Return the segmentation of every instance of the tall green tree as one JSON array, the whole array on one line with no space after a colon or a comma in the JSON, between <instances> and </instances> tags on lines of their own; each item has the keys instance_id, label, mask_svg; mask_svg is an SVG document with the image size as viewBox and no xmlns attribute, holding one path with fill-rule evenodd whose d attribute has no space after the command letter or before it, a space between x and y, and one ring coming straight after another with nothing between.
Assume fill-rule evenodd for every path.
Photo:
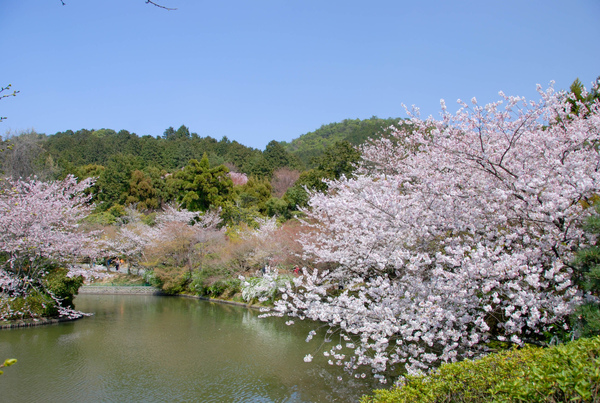
<instances>
[{"instance_id":1,"label":"tall green tree","mask_svg":"<svg viewBox=\"0 0 600 403\"><path fill-rule=\"evenodd\" d=\"M142 169L142 162L140 158L131 155L117 154L112 156L101 173L96 183L98 190L97 199L102 202L104 208L108 208L116 203L124 204L126 200L130 185L131 173L136 170Z\"/></svg>"},{"instance_id":2,"label":"tall green tree","mask_svg":"<svg viewBox=\"0 0 600 403\"><path fill-rule=\"evenodd\" d=\"M128 204L133 204L137 205L137 209L141 211L146 210L152 210L157 209L160 205L158 190L154 188L150 177L140 170L136 170L131 173L131 178L129 182L129 191L125 203Z\"/></svg>"},{"instance_id":3,"label":"tall green tree","mask_svg":"<svg viewBox=\"0 0 600 403\"><path fill-rule=\"evenodd\" d=\"M584 227L587 232L596 239L595 243L589 247L583 249L578 252L574 261L574 278L576 282L589 296L588 300L578 307L575 312L571 317L572 322L578 330L581 336L588 337L600 334L600 292L600 245L598 242L600 235L600 204L596 204L594 207L596 213L590 216Z\"/></svg>"},{"instance_id":4,"label":"tall green tree","mask_svg":"<svg viewBox=\"0 0 600 403\"><path fill-rule=\"evenodd\" d=\"M600 92L598 87L600 86L600 75L596 80L596 84L588 93L585 87L582 83L578 77L571 85L570 88L570 92L573 96L568 101L571 106L571 112L577 115L583 112L581 110L581 105L588 106L596 100L600 99ZM585 112L584 115L588 115L588 112Z\"/></svg>"},{"instance_id":5,"label":"tall green tree","mask_svg":"<svg viewBox=\"0 0 600 403\"><path fill-rule=\"evenodd\" d=\"M289 153L279 142L273 140L268 143L261 157L254 160L250 168L250 174L261 177L271 178L274 171L280 168L287 167L291 169L300 169L303 165L299 158Z\"/></svg>"},{"instance_id":6,"label":"tall green tree","mask_svg":"<svg viewBox=\"0 0 600 403\"><path fill-rule=\"evenodd\" d=\"M320 157L313 159L313 163L317 167L307 171L303 172L293 186L287 190L283 198L289 205L290 210L295 211L302 207L306 207L309 199L306 189L314 191L327 192L327 186L324 180L336 180L344 176L350 179L360 159L360 153L349 141L339 141L328 147Z\"/></svg>"},{"instance_id":7,"label":"tall green tree","mask_svg":"<svg viewBox=\"0 0 600 403\"><path fill-rule=\"evenodd\" d=\"M222 164L211 169L208 157L206 153L200 161L193 159L180 171L174 175L174 186L178 193L178 201L187 209L191 211L206 211L211 207L222 207L231 196L233 188L233 183L228 175L229 169Z\"/></svg>"}]
</instances>

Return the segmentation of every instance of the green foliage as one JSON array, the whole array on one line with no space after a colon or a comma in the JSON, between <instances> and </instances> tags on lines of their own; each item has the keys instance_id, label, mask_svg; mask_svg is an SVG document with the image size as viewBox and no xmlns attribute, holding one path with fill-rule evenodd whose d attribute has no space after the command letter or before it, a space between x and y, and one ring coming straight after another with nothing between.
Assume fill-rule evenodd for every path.
<instances>
[{"instance_id":1,"label":"green foliage","mask_svg":"<svg viewBox=\"0 0 600 403\"><path fill-rule=\"evenodd\" d=\"M569 401L596 402L600 400L600 337L582 339L566 344L546 349L540 359L535 361L518 373L514 379L506 380L493 390L499 397L498 401L545 402L564 402Z\"/></svg>"},{"instance_id":2,"label":"green foliage","mask_svg":"<svg viewBox=\"0 0 600 403\"><path fill-rule=\"evenodd\" d=\"M293 169L300 169L303 165L297 157L290 154L282 145L282 144L274 140L268 143L263 153L263 157L272 168L272 171L283 167L287 167Z\"/></svg>"},{"instance_id":3,"label":"green foliage","mask_svg":"<svg viewBox=\"0 0 600 403\"><path fill-rule=\"evenodd\" d=\"M115 204L107 210L107 213L111 215L116 219L124 216L127 214L125 209L122 205L118 204Z\"/></svg>"},{"instance_id":4,"label":"green foliage","mask_svg":"<svg viewBox=\"0 0 600 403\"><path fill-rule=\"evenodd\" d=\"M282 199L289 204L283 211L279 204L275 210L271 204L271 211L282 211L281 217L291 217L300 205L304 207L307 196L301 187L319 188L322 178L337 178L342 173L347 174L350 170L348 163L354 157L343 157L345 151L354 151L351 147L327 153L323 158L317 159L330 147L341 140L345 140L350 144L358 144L398 120L373 118L366 120L350 120L326 126L289 144L271 141L262 152L223 137L220 141L210 137L201 137L182 124L177 130L171 127L166 130L162 138L147 136L140 137L125 130L117 131L110 129L67 131L48 136L36 133L35 146L40 158L33 166L37 175L52 175L59 178L72 174L81 179L92 177L99 178L89 192L95 195L93 201L97 203L97 213L107 210L115 204L134 205L141 211L150 211L158 209L166 203L185 200L186 207L192 206L198 210L205 210L208 203L214 203L214 207L223 206L229 198L227 189L219 189L214 193L214 186L208 186L209 191L185 189L180 180L194 182L178 171L183 167L190 173L190 161L206 155L213 170L223 163L238 171L268 180L277 169L302 170L308 163L318 171L309 173L298 186ZM237 216L250 216L258 210L259 214L266 214L268 198L263 191L259 197L249 192L242 194L237 207L247 211ZM299 154L297 145L316 143L316 148L303 157ZM103 213L89 219L102 224L109 224L115 221ZM20 143L31 143L31 134L23 134ZM198 193L207 193L204 201ZM259 205L249 206L255 200ZM284 189L276 196L282 196Z\"/></svg>"},{"instance_id":5,"label":"green foliage","mask_svg":"<svg viewBox=\"0 0 600 403\"><path fill-rule=\"evenodd\" d=\"M17 360L15 359L7 359L3 362L5 363L0 364L0 368L8 367L13 365L17 363ZM0 369L0 375L4 374L3 373L2 369L1 371Z\"/></svg>"},{"instance_id":6,"label":"green foliage","mask_svg":"<svg viewBox=\"0 0 600 403\"><path fill-rule=\"evenodd\" d=\"M95 185L98 189L97 200L111 206L115 203L124 204L130 187L131 173L142 168L142 161L137 157L131 155L121 154L116 154L109 159L99 177Z\"/></svg>"},{"instance_id":7,"label":"green foliage","mask_svg":"<svg viewBox=\"0 0 600 403\"><path fill-rule=\"evenodd\" d=\"M241 225L245 225L254 228L258 226L257 222L262 216L257 207L256 206L242 207L238 201L228 201L222 206L221 217L228 227L233 227Z\"/></svg>"},{"instance_id":8,"label":"green foliage","mask_svg":"<svg viewBox=\"0 0 600 403\"><path fill-rule=\"evenodd\" d=\"M230 141L225 138L220 142L210 137L200 137L195 133L191 133L187 127L182 126L177 130L170 128L165 131L167 137L157 138L150 136L139 137L124 130L117 132L109 129L69 131L56 133L55 135L44 137L43 148L55 161L59 161L59 165L63 171L63 177L70 173L76 174L77 168L88 164L95 164L106 166L110 158L118 154L129 155L141 161L141 167L135 168L143 170L151 166L171 171L178 169L186 165L190 159L197 158L206 153L213 159L231 163L240 168L243 172L247 172L248 162L253 158L262 154L259 150L244 146L235 141Z\"/></svg>"},{"instance_id":9,"label":"green foliage","mask_svg":"<svg viewBox=\"0 0 600 403\"><path fill-rule=\"evenodd\" d=\"M286 167L292 169L301 169L303 164L298 157L288 152L282 145L283 144L274 140L268 143L262 155L254 158L248 169L248 173L257 177L270 179L272 176L274 171L280 168Z\"/></svg>"},{"instance_id":10,"label":"green foliage","mask_svg":"<svg viewBox=\"0 0 600 403\"><path fill-rule=\"evenodd\" d=\"M64 268L48 268L48 272L43 279L41 287L35 287L30 289L26 297L4 298L0 298L0 311L13 313L8 317L12 320L22 319L21 312L32 312L34 317L50 317L57 316L59 312L59 305L65 308L74 308L73 300L84 280L82 276L71 277L67 277L68 270Z\"/></svg>"},{"instance_id":11,"label":"green foliage","mask_svg":"<svg viewBox=\"0 0 600 403\"><path fill-rule=\"evenodd\" d=\"M84 284L84 278L81 276L67 277L68 269L61 268L52 271L47 275L45 279L47 290L51 292L56 297L61 300L61 305L64 307L74 308L73 300L79 289Z\"/></svg>"},{"instance_id":12,"label":"green foliage","mask_svg":"<svg viewBox=\"0 0 600 403\"><path fill-rule=\"evenodd\" d=\"M181 267L162 265L154 267L152 271L147 271L144 276L144 281L151 285L160 289L167 295L171 295L180 294L185 292L190 281L191 276L187 268Z\"/></svg>"},{"instance_id":13,"label":"green foliage","mask_svg":"<svg viewBox=\"0 0 600 403\"><path fill-rule=\"evenodd\" d=\"M84 222L91 224L107 225L111 225L116 223L117 219L118 218L106 211L102 211L100 212L94 213L87 216L84 220Z\"/></svg>"},{"instance_id":14,"label":"green foliage","mask_svg":"<svg viewBox=\"0 0 600 403\"><path fill-rule=\"evenodd\" d=\"M156 223L156 215L157 215L154 211L153 213L145 214L142 215L141 220L144 224L149 226L151 227L155 225Z\"/></svg>"},{"instance_id":15,"label":"green foliage","mask_svg":"<svg viewBox=\"0 0 600 403\"><path fill-rule=\"evenodd\" d=\"M388 390L375 390L373 396L362 397L362 403L407 402L563 402L569 401L595 402L600 400L600 337L591 339L582 339L563 345L546 348L529 347L491 354L478 360L467 360L456 363L443 365L437 370L429 375L417 376L406 376L399 387Z\"/></svg>"},{"instance_id":16,"label":"green foliage","mask_svg":"<svg viewBox=\"0 0 600 403\"><path fill-rule=\"evenodd\" d=\"M48 136L36 133L35 143L41 159L34 164L38 175L53 175L60 178L72 173L79 178L98 177L96 183L89 190L97 204L96 214L87 221L110 225L114 220L102 212L117 204L125 206L134 205L141 211L153 211L168 203L176 201L183 202L185 207L204 211L211 204L215 207L226 207L226 203L231 202L229 209L231 217L238 217L233 222L251 222L256 214L273 214L287 220L296 214L299 207L305 207L308 196L302 186L321 191L327 190L321 180L350 174L359 153L352 147L378 134L391 125L402 121L398 119L381 119L375 117L365 120L349 120L324 126L314 132L304 135L290 143L271 141L262 152L223 137L220 141L210 137L201 137L182 124L177 130L170 126L160 139L148 135L140 137L125 130L117 131L110 129L67 131ZM219 187L204 183L198 186L194 182L198 175L190 164L190 160L198 160L200 156L207 156L210 170L222 170L222 173L211 172L213 183L215 176L223 174L222 164L258 178L269 179L276 170L283 168L301 171L306 165L314 169L302 176L296 187L292 189L288 185L277 194L282 199L268 203L265 189L239 192L237 200L230 192L227 185ZM23 144L30 140L30 135L23 135ZM283 209L282 201L288 204ZM281 196L287 188L288 194Z\"/></svg>"},{"instance_id":17,"label":"green foliage","mask_svg":"<svg viewBox=\"0 0 600 403\"><path fill-rule=\"evenodd\" d=\"M140 170L136 170L131 173L131 178L129 182L129 190L125 202L127 205L131 204L135 204L140 211L156 209L160 207L160 199L158 190L154 188L151 177Z\"/></svg>"},{"instance_id":18,"label":"green foliage","mask_svg":"<svg viewBox=\"0 0 600 403\"><path fill-rule=\"evenodd\" d=\"M299 158L306 167L311 168L317 167L314 160L323 154L327 148L340 141L346 141L355 146L363 143L370 138L378 138L389 126L401 124L402 120L398 118L381 119L374 116L366 120L354 119L346 119L341 122L324 125L318 129L300 136L289 143L281 143L286 150Z\"/></svg>"},{"instance_id":19,"label":"green foliage","mask_svg":"<svg viewBox=\"0 0 600 403\"><path fill-rule=\"evenodd\" d=\"M576 336L582 336L587 337L595 335L600 335L600 303L597 302L600 297L600 246L596 243L577 252L576 256L573 262L575 283L591 297L588 301L576 308L575 312L571 316L571 326L577 330ZM595 213L589 218L584 227L585 230L596 238L600 235L600 204L594 206Z\"/></svg>"},{"instance_id":20,"label":"green foliage","mask_svg":"<svg viewBox=\"0 0 600 403\"><path fill-rule=\"evenodd\" d=\"M230 171L223 165L211 168L206 153L200 161L192 159L184 169L174 175L174 187L180 192L178 199L182 206L191 211L207 211L211 206L216 207L222 207L230 197L233 189L233 183L227 174Z\"/></svg>"},{"instance_id":21,"label":"green foliage","mask_svg":"<svg viewBox=\"0 0 600 403\"><path fill-rule=\"evenodd\" d=\"M214 278L214 272L210 270L201 270L194 273L189 289L198 295L205 296L211 298L217 298L221 297L225 298L229 298L236 294L241 292L241 281L236 278Z\"/></svg>"},{"instance_id":22,"label":"green foliage","mask_svg":"<svg viewBox=\"0 0 600 403\"><path fill-rule=\"evenodd\" d=\"M26 297L4 298L0 299L0 309L3 313L12 312L12 315L5 314L4 316L11 320L18 320L23 319L22 312L31 312L32 316L39 317L50 317L58 315L58 309L54 300L47 294L43 293L36 289L32 289Z\"/></svg>"},{"instance_id":23,"label":"green foliage","mask_svg":"<svg viewBox=\"0 0 600 403\"><path fill-rule=\"evenodd\" d=\"M300 208L306 208L308 205L309 195L308 191L326 192L328 188L324 180L329 179L331 180L338 179L343 175L350 178L355 169L355 164L360 160L360 153L352 144L347 141L340 141L333 144L326 149L320 157L313 159L313 163L316 167L308 171L302 173L294 185L288 189L281 200L276 200L272 199L267 205L267 213L270 217L275 215L289 219L298 214Z\"/></svg>"},{"instance_id":24,"label":"green foliage","mask_svg":"<svg viewBox=\"0 0 600 403\"><path fill-rule=\"evenodd\" d=\"M349 141L338 141L326 149L323 155L315 159L316 169L321 172L323 178L332 179L338 179L343 175L347 177L351 177L356 168L356 164L360 161L360 152Z\"/></svg>"},{"instance_id":25,"label":"green foliage","mask_svg":"<svg viewBox=\"0 0 600 403\"><path fill-rule=\"evenodd\" d=\"M600 93L597 87L593 89L584 96L585 88L581 81L577 78L570 86L570 92L574 97L574 99L569 99L568 101L571 105L571 113L578 115L582 113L580 104L586 105L590 104L596 100L600 99ZM596 80L599 85L600 83L600 76ZM587 116L587 111L583 113Z\"/></svg>"},{"instance_id":26,"label":"green foliage","mask_svg":"<svg viewBox=\"0 0 600 403\"><path fill-rule=\"evenodd\" d=\"M295 204L294 202L291 209L290 207L290 203L286 200L282 198L272 197L265 203L266 207L266 214L271 217L275 216L284 218L286 220L291 218L291 214L294 210Z\"/></svg>"},{"instance_id":27,"label":"green foliage","mask_svg":"<svg viewBox=\"0 0 600 403\"><path fill-rule=\"evenodd\" d=\"M254 177L250 177L246 184L236 187L235 191L236 193L236 199L241 208L248 208L255 206L260 212L264 213L266 210L266 202L271 197L272 187L268 180Z\"/></svg>"}]
</instances>

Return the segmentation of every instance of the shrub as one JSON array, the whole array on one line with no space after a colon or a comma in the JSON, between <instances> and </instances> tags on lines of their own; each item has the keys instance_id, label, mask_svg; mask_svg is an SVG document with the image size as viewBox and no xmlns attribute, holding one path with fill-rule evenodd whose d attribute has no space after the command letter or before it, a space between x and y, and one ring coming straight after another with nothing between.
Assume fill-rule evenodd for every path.
<instances>
[{"instance_id":1,"label":"shrub","mask_svg":"<svg viewBox=\"0 0 600 403\"><path fill-rule=\"evenodd\" d=\"M428 375L409 375L402 379L399 386L390 390L375 390L373 396L363 396L362 403L408 402L561 402L565 401L596 402L600 400L600 336L592 339L582 339L562 345L548 348L529 347L491 354L478 360L470 360L444 365Z\"/></svg>"},{"instance_id":2,"label":"shrub","mask_svg":"<svg viewBox=\"0 0 600 403\"><path fill-rule=\"evenodd\" d=\"M11 298L2 298L0 305L0 310L4 319L9 320L14 320L21 319L25 317L51 317L59 315L59 307L68 308L74 308L73 300L84 280L82 276L67 277L68 270L63 268L50 270L43 280L43 286L38 288L33 288L24 296L19 296Z\"/></svg>"},{"instance_id":3,"label":"shrub","mask_svg":"<svg viewBox=\"0 0 600 403\"><path fill-rule=\"evenodd\" d=\"M231 296L241 291L241 281L237 279L227 279L225 280L221 279L214 282L206 288L206 295L210 297L215 298L221 296Z\"/></svg>"},{"instance_id":4,"label":"shrub","mask_svg":"<svg viewBox=\"0 0 600 403\"><path fill-rule=\"evenodd\" d=\"M186 290L186 286L190 280L190 272L185 268L170 266L157 266L151 271L149 270L144 273L144 281L153 286L161 289L165 294L172 295L184 292Z\"/></svg>"},{"instance_id":5,"label":"shrub","mask_svg":"<svg viewBox=\"0 0 600 403\"><path fill-rule=\"evenodd\" d=\"M498 395L498 401L509 402L513 401L526 402L600 402L600 337L586 339L582 339L569 343L546 349L543 355L519 372L514 379L507 379L493 391Z\"/></svg>"},{"instance_id":6,"label":"shrub","mask_svg":"<svg viewBox=\"0 0 600 403\"><path fill-rule=\"evenodd\" d=\"M33 317L50 317L58 315L58 309L54 300L49 295L42 293L38 290L34 288L29 294L24 297L4 298L0 299L0 311L4 320L16 320Z\"/></svg>"},{"instance_id":7,"label":"shrub","mask_svg":"<svg viewBox=\"0 0 600 403\"><path fill-rule=\"evenodd\" d=\"M73 300L79 289L84 284L84 278L80 276L67 277L68 269L57 269L46 276L46 287L55 297L61 300L61 304L63 307L74 308Z\"/></svg>"},{"instance_id":8,"label":"shrub","mask_svg":"<svg viewBox=\"0 0 600 403\"><path fill-rule=\"evenodd\" d=\"M193 272L192 281L188 288L195 294L216 298L221 296L230 297L237 293L241 292L241 281L238 279L227 277L229 273L222 273L218 270L205 269Z\"/></svg>"}]
</instances>

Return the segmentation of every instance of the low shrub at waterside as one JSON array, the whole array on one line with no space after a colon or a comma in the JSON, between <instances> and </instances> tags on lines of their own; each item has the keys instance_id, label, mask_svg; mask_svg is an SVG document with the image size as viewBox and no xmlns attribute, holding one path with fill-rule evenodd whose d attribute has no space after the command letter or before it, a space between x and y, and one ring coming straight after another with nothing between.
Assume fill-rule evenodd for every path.
<instances>
[{"instance_id":1,"label":"low shrub at waterside","mask_svg":"<svg viewBox=\"0 0 600 403\"><path fill-rule=\"evenodd\" d=\"M562 345L548 348L529 347L491 354L478 360L467 360L451 364L446 364L427 376L406 376L401 385L391 390L374 390L374 396L364 396L361 403L445 402L600 402L600 337L587 339L582 339Z\"/></svg>"},{"instance_id":2,"label":"low shrub at waterside","mask_svg":"<svg viewBox=\"0 0 600 403\"><path fill-rule=\"evenodd\" d=\"M209 271L204 270L195 272L192 278L192 281L189 288L193 294L213 298L231 298L236 294L241 292L241 282L239 279L227 277L221 273L217 273Z\"/></svg>"},{"instance_id":3,"label":"low shrub at waterside","mask_svg":"<svg viewBox=\"0 0 600 403\"><path fill-rule=\"evenodd\" d=\"M68 270L63 268L51 269L37 287L32 287L28 292L18 296L10 297L5 297L0 300L0 317L6 320L17 320L31 318L51 317L60 316L62 309L74 309L73 300L84 281L83 276L68 276Z\"/></svg>"}]
</instances>

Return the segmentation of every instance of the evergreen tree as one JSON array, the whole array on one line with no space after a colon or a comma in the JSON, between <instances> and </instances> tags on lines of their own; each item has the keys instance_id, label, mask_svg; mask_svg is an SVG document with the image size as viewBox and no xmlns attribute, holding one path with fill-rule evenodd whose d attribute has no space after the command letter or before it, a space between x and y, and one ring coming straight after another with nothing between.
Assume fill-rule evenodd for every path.
<instances>
[{"instance_id":1,"label":"evergreen tree","mask_svg":"<svg viewBox=\"0 0 600 403\"><path fill-rule=\"evenodd\" d=\"M596 204L595 209L595 214L590 217L584 227L586 231L597 240L592 246L579 250L574 261L575 273L574 277L575 281L584 292L588 293L585 302L577 308L575 312L571 317L572 324L578 329L581 336L588 337L600 334L600 246L597 239L600 235L600 204Z\"/></svg>"},{"instance_id":2,"label":"evergreen tree","mask_svg":"<svg viewBox=\"0 0 600 403\"><path fill-rule=\"evenodd\" d=\"M178 200L183 207L191 211L206 211L211 207L221 207L230 197L233 187L233 183L228 175L229 169L223 165L211 168L206 153L200 161L192 159L184 169L174 175L174 187L179 193Z\"/></svg>"}]
</instances>

